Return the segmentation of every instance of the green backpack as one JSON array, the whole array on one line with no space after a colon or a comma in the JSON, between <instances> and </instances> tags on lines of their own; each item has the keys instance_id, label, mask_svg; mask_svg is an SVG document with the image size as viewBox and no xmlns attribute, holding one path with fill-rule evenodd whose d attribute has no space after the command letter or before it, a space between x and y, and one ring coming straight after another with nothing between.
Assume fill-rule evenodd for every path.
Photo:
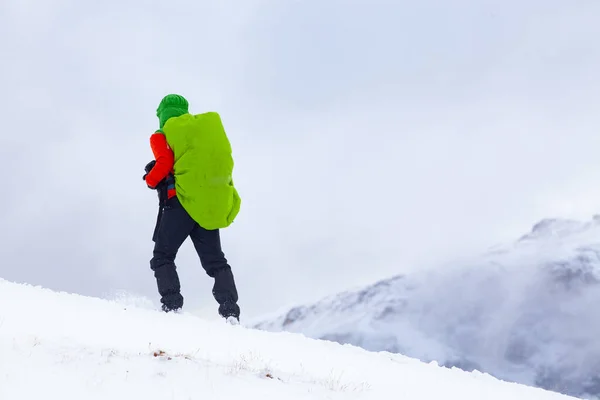
<instances>
[{"instance_id":1,"label":"green backpack","mask_svg":"<svg viewBox=\"0 0 600 400\"><path fill-rule=\"evenodd\" d=\"M161 130L165 135L168 144L174 153L174 172L177 197L184 208L199 225L208 230L213 230L228 227L233 222L240 210L241 200L237 191L234 186L232 175L234 165L231 146L218 113L214 112L208 112L201 114L193 115L188 113L168 119Z\"/></svg>"}]
</instances>

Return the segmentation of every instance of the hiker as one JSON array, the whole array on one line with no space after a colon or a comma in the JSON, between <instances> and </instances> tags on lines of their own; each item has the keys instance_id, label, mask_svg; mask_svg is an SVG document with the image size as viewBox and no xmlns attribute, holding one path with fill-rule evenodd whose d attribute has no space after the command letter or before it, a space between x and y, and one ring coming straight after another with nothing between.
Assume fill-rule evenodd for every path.
<instances>
[{"instance_id":1,"label":"hiker","mask_svg":"<svg viewBox=\"0 0 600 400\"><path fill-rule=\"evenodd\" d=\"M230 225L238 214L241 201L232 181L233 162L231 147L218 113L214 112L193 115L188 112L188 102L182 95L170 94L162 99L157 110L160 129L150 136L150 143L155 159L146 166L146 173L143 177L148 187L159 191L159 213L153 239L155 244L150 266L154 273L164 312L179 311L184 304L174 258L180 247L189 235L198 254L202 266L208 275L214 279L213 296L219 305L217 313L231 323L239 323L240 309L238 305L238 294L232 270L221 248L220 230Z\"/></svg>"}]
</instances>

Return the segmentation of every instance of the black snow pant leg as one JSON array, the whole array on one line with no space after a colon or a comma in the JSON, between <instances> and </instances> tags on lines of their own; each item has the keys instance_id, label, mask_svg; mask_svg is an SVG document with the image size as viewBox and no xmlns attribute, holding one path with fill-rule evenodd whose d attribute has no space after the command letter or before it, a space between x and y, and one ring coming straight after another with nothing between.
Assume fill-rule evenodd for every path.
<instances>
[{"instance_id":1,"label":"black snow pant leg","mask_svg":"<svg viewBox=\"0 0 600 400\"><path fill-rule=\"evenodd\" d=\"M210 277L214 278L214 283L212 292L215 299L219 305L219 314L224 317L233 316L239 318L240 313L240 309L238 305L238 294L233 274L231 268L226 259L221 247L220 234L219 230L207 230L196 224L190 235L192 241L200 259L202 266Z\"/></svg>"},{"instance_id":2,"label":"black snow pant leg","mask_svg":"<svg viewBox=\"0 0 600 400\"><path fill-rule=\"evenodd\" d=\"M156 231L154 251L150 264L157 282L158 291L161 297L161 302L165 311L174 310L183 307L183 298L180 292L180 283L175 263L175 258L179 249L194 227L195 223L179 202L176 196L168 200Z\"/></svg>"}]
</instances>

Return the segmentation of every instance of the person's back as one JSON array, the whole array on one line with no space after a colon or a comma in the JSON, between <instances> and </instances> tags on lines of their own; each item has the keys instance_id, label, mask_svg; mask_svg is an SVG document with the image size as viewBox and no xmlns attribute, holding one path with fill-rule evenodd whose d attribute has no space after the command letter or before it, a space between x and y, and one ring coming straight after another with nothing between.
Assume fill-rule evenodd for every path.
<instances>
[{"instance_id":1,"label":"person's back","mask_svg":"<svg viewBox=\"0 0 600 400\"><path fill-rule=\"evenodd\" d=\"M174 259L181 245L189 235L207 274L215 279L213 294L219 305L219 314L226 318L233 317L239 321L238 295L233 275L221 248L219 229L230 226L240 210L240 198L234 186L232 177L233 163L230 144L218 114L213 112L194 115L188 113L188 101L180 95L167 95L162 100L157 110L160 128L149 139L157 162L145 178L148 187L154 188L172 172L175 183L170 189L154 234L155 247L150 265L155 275L164 311L179 310L184 305Z\"/></svg>"}]
</instances>

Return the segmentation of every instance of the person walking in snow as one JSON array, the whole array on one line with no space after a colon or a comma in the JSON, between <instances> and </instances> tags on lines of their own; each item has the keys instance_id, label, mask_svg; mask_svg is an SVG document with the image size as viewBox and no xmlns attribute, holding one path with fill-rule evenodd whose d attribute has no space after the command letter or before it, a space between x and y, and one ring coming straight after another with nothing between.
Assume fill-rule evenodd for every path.
<instances>
[{"instance_id":1,"label":"person walking in snow","mask_svg":"<svg viewBox=\"0 0 600 400\"><path fill-rule=\"evenodd\" d=\"M170 94L162 98L156 113L159 120L159 129L150 136L150 145L155 158L146 167L146 173L143 177L148 187L159 192L160 210L153 238L155 244L150 266L154 273L161 298L162 310L167 312L180 310L184 304L175 263L176 254L185 240L190 237L199 257L202 266L208 275L214 279L212 294L217 302L219 315L233 323L239 322L240 309L238 305L238 295L233 273L221 247L220 230L230 225L239 212L241 200L232 180L233 163L231 146L223 127L219 114L214 112L193 115L188 112L188 102L182 95Z\"/></svg>"}]
</instances>

